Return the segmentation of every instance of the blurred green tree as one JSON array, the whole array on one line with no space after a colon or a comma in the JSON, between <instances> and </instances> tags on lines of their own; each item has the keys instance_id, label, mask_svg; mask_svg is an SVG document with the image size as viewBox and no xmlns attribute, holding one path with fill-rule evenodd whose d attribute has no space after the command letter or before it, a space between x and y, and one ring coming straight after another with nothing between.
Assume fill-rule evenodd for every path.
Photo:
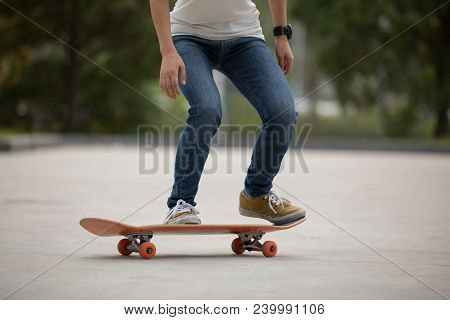
<instances>
[{"instance_id":1,"label":"blurred green tree","mask_svg":"<svg viewBox=\"0 0 450 320\"><path fill-rule=\"evenodd\" d=\"M157 78L159 73L160 57L156 37L149 13L149 7L147 1L123 0L100 0L96 1L78 0L70 0L59 2L47 0L38 1L18 0L11 3L16 9L71 46L66 46L28 20L0 2L0 127L17 127L23 130L61 131L68 132L134 132L138 123L157 123L162 112L150 102L138 95L94 64L86 60L70 47L75 48L100 65L139 91L148 92L149 80Z\"/></svg>"},{"instance_id":2,"label":"blurred green tree","mask_svg":"<svg viewBox=\"0 0 450 320\"><path fill-rule=\"evenodd\" d=\"M421 109L434 113L435 122L434 135L437 137L449 135L450 77L450 5L447 0L375 0L371 1L345 0L334 1L322 0L303 0L291 2L291 15L301 19L307 30L312 54L317 68L329 77L334 76L386 42L443 4L447 4L350 70L334 81L337 97L342 105L367 106L381 106L386 132L392 135L405 135L420 119Z\"/></svg>"}]
</instances>

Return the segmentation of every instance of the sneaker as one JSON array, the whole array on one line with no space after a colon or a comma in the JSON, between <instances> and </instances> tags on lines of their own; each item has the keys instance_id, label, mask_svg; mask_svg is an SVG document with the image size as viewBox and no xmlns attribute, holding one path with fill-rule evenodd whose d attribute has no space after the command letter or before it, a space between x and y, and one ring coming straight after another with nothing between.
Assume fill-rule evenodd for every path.
<instances>
[{"instance_id":1,"label":"sneaker","mask_svg":"<svg viewBox=\"0 0 450 320\"><path fill-rule=\"evenodd\" d=\"M277 195L274 191L270 191L268 194L254 198L250 197L243 191L240 194L240 201L239 210L241 215L248 217L259 218L264 219L276 225L288 224L301 219L305 217L306 213L305 209L292 205L290 201Z\"/></svg>"},{"instance_id":2,"label":"sneaker","mask_svg":"<svg viewBox=\"0 0 450 320\"><path fill-rule=\"evenodd\" d=\"M201 222L197 215L200 213L194 206L188 203L181 199L180 198L175 206L170 209L166 218L164 221L164 224L200 224Z\"/></svg>"}]
</instances>

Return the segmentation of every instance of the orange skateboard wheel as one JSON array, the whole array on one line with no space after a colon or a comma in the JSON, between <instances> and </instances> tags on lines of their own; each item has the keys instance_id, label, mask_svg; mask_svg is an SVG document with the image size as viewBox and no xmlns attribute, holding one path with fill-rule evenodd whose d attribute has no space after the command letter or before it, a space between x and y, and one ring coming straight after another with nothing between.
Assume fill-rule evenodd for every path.
<instances>
[{"instance_id":1,"label":"orange skateboard wheel","mask_svg":"<svg viewBox=\"0 0 450 320\"><path fill-rule=\"evenodd\" d=\"M132 251L128 250L126 247L132 243L130 240L126 239L123 239L119 241L117 247L118 250L121 255L127 256L131 255Z\"/></svg>"},{"instance_id":2,"label":"orange skateboard wheel","mask_svg":"<svg viewBox=\"0 0 450 320\"><path fill-rule=\"evenodd\" d=\"M262 247L262 252L265 257L273 257L276 255L277 251L277 246L275 242L271 241L265 241Z\"/></svg>"},{"instance_id":3,"label":"orange skateboard wheel","mask_svg":"<svg viewBox=\"0 0 450 320\"><path fill-rule=\"evenodd\" d=\"M246 249L242 248L242 242L240 238L237 238L233 240L232 243L231 248L232 246L232 251L236 254L242 254L246 251L244 250Z\"/></svg>"},{"instance_id":4,"label":"orange skateboard wheel","mask_svg":"<svg viewBox=\"0 0 450 320\"><path fill-rule=\"evenodd\" d=\"M150 259L154 257L156 253L156 247L153 243L149 242L143 242L139 247L139 252L140 256L144 259Z\"/></svg>"}]
</instances>

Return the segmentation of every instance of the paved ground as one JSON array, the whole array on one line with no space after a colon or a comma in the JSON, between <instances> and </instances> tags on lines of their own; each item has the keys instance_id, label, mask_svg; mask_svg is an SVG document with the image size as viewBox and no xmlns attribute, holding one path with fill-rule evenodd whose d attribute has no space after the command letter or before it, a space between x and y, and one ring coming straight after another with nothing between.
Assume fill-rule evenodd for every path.
<instances>
[{"instance_id":1,"label":"paved ground","mask_svg":"<svg viewBox=\"0 0 450 320\"><path fill-rule=\"evenodd\" d=\"M435 299L450 297L450 155L437 154L369 152L305 151L305 155L310 173L302 172L298 157L292 156L276 181L277 187L285 197L301 199L309 208L307 222L297 228L265 237L279 242L279 255L269 260L256 253L234 256L230 251L231 236L163 236L154 238L159 251L155 260L145 261L136 256L122 257L115 252L116 238L95 238L77 225L80 218L90 216L118 219L130 216L124 221L131 224L145 224L160 223L166 211L165 202L172 179L171 174L163 172L172 166L173 150L164 150L169 158L153 157L154 153L148 153L147 164L158 162L158 171L151 174L138 174L138 151L132 147L82 146L0 154L0 296L12 299L105 299L120 298L147 299L245 298L254 299ZM203 223L238 222L252 222L237 215L237 197L244 175L242 159L247 159L248 151L219 149L213 152L207 173L202 180L198 200Z\"/></svg>"}]
</instances>

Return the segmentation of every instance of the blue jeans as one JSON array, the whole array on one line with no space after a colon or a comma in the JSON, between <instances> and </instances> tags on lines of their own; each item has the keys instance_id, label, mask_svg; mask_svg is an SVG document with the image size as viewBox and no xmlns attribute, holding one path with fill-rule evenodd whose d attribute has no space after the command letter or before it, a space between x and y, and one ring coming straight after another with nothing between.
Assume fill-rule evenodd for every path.
<instances>
[{"instance_id":1,"label":"blue jeans","mask_svg":"<svg viewBox=\"0 0 450 320\"><path fill-rule=\"evenodd\" d=\"M272 182L278 171L292 137L297 116L294 100L289 83L264 40L254 37L245 37L228 40L215 41L187 35L172 36L174 44L186 67L186 85L179 84L182 92L190 105L186 125L180 138L175 163L174 185L167 203L169 207L173 207L179 198L194 205L200 179L209 151L211 140L221 124L222 111L219 91L213 79L212 70L217 70L227 76L244 96L249 100L260 116L262 124L253 152L245 181L245 190L248 195L255 197L268 193L272 187Z\"/></svg>"}]
</instances>

